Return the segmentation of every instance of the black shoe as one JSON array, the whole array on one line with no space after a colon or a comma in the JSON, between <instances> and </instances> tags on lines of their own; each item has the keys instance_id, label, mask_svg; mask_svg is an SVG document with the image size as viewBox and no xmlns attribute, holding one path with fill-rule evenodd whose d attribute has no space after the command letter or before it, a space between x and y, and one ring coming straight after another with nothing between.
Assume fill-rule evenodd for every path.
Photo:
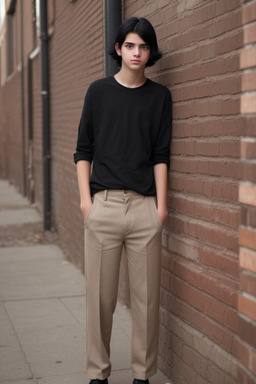
<instances>
[{"instance_id":1,"label":"black shoe","mask_svg":"<svg viewBox=\"0 0 256 384\"><path fill-rule=\"evenodd\" d=\"M108 384L108 379L101 380L99 379L93 379L91 380L90 380L89 384Z\"/></svg>"},{"instance_id":2,"label":"black shoe","mask_svg":"<svg viewBox=\"0 0 256 384\"><path fill-rule=\"evenodd\" d=\"M134 384L150 384L149 380L147 379L148 380L143 380L134 378L133 383Z\"/></svg>"}]
</instances>

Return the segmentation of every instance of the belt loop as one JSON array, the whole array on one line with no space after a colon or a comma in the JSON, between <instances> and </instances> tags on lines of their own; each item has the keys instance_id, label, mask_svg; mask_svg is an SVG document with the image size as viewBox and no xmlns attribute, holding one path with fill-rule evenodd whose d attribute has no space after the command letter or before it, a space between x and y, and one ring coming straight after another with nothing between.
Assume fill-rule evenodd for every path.
<instances>
[{"instance_id":1,"label":"belt loop","mask_svg":"<svg viewBox=\"0 0 256 384\"><path fill-rule=\"evenodd\" d=\"M104 201L108 200L107 199L108 190L106 189L104 192Z\"/></svg>"}]
</instances>

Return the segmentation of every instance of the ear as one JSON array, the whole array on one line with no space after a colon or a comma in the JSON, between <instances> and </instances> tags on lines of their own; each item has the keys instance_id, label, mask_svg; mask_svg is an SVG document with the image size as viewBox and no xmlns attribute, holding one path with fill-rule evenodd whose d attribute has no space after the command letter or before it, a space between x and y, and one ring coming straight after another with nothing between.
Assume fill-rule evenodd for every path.
<instances>
[{"instance_id":1,"label":"ear","mask_svg":"<svg viewBox=\"0 0 256 384\"><path fill-rule=\"evenodd\" d=\"M117 55L121 56L121 50L119 46L119 43L115 43L115 48Z\"/></svg>"}]
</instances>

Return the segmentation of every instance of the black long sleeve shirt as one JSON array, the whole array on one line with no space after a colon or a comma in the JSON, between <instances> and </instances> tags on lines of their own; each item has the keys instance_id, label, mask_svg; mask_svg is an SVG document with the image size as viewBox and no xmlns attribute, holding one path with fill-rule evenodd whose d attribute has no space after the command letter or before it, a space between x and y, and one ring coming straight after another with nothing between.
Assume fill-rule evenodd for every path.
<instances>
[{"instance_id":1,"label":"black long sleeve shirt","mask_svg":"<svg viewBox=\"0 0 256 384\"><path fill-rule=\"evenodd\" d=\"M92 83L87 92L78 129L78 137L76 151L74 155L75 164L81 160L93 161L93 168L90 182L91 194L107 189L132 190L146 196L156 195L153 167L159 163L166 163L169 168L172 116L172 107L170 91L165 87L148 79L142 86L135 88L128 88L123 86L111 76Z\"/></svg>"}]
</instances>

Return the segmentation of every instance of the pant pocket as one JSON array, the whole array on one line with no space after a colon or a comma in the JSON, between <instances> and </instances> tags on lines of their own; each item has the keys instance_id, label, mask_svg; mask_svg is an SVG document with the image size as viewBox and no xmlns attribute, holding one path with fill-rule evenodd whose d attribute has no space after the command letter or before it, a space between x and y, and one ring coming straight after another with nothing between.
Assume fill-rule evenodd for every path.
<instances>
[{"instance_id":1,"label":"pant pocket","mask_svg":"<svg viewBox=\"0 0 256 384\"><path fill-rule=\"evenodd\" d=\"M96 197L94 197L92 206L91 207L84 221L84 225L86 225L87 224L89 219L91 218L92 214L94 211L96 207L96 201L98 201L94 198Z\"/></svg>"},{"instance_id":2,"label":"pant pocket","mask_svg":"<svg viewBox=\"0 0 256 384\"><path fill-rule=\"evenodd\" d=\"M157 208L157 201L155 196L152 196L151 199L151 204L153 205L153 209L154 213L157 218L158 223L161 225L162 228L163 224L159 215Z\"/></svg>"}]
</instances>

